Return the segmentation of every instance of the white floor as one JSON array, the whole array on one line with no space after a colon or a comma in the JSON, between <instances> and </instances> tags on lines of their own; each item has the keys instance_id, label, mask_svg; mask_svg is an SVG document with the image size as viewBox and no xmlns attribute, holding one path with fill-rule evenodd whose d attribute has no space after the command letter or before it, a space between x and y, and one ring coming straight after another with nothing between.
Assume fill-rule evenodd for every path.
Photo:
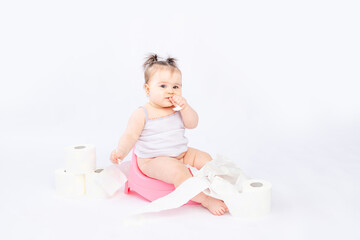
<instances>
[{"instance_id":1,"label":"white floor","mask_svg":"<svg viewBox=\"0 0 360 240\"><path fill-rule=\"evenodd\" d=\"M354 139L348 139L344 142L334 140L319 145L309 140L308 144L284 146L270 150L265 148L259 149L259 153L241 167L245 173L268 180L273 184L273 202L271 215L255 220L237 219L227 214L220 217L214 216L200 206L185 206L178 209L147 215L137 221L126 221L126 216L148 203L135 194L125 195L120 191L112 199L100 200L88 199L84 197L73 199L58 198L55 194L54 183L54 170L61 166L63 159L60 134L50 133L17 133L11 132L1 138L1 161L0 175L1 181L1 235L8 239L122 239L126 238L135 239L217 239L226 237L232 239L360 239L360 186L360 172L359 151L355 150ZM106 154L99 152L98 158L105 158ZM98 159L103 164L109 162Z\"/></svg>"}]
</instances>

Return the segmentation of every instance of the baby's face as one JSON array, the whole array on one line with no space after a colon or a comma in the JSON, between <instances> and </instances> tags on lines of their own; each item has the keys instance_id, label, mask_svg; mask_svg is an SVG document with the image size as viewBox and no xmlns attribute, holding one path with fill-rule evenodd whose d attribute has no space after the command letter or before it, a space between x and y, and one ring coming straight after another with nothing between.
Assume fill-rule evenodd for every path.
<instances>
[{"instance_id":1,"label":"baby's face","mask_svg":"<svg viewBox=\"0 0 360 240\"><path fill-rule=\"evenodd\" d=\"M149 97L149 101L156 106L161 107L172 107L173 105L169 99L171 97L175 95L181 96L182 85L182 81L180 72L176 71L171 72L170 70L157 70L151 77L148 84L145 84L145 91Z\"/></svg>"}]
</instances>

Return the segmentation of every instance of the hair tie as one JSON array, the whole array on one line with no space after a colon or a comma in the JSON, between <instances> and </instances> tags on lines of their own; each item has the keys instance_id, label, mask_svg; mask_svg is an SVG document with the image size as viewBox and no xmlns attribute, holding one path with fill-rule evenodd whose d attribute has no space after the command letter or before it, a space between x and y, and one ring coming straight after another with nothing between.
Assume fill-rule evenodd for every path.
<instances>
[{"instance_id":1,"label":"hair tie","mask_svg":"<svg viewBox=\"0 0 360 240\"><path fill-rule=\"evenodd\" d=\"M168 57L166 60L168 64L174 67L177 67L175 61L177 60L174 58Z\"/></svg>"},{"instance_id":2,"label":"hair tie","mask_svg":"<svg viewBox=\"0 0 360 240\"><path fill-rule=\"evenodd\" d=\"M146 69L146 68L151 66L158 61L158 57L157 54L151 54L153 55L149 55L147 58L147 59L143 65L144 69Z\"/></svg>"},{"instance_id":3,"label":"hair tie","mask_svg":"<svg viewBox=\"0 0 360 240\"><path fill-rule=\"evenodd\" d=\"M158 61L158 57L157 54L153 54L155 55L152 55L152 58L153 62L157 62Z\"/></svg>"}]
</instances>

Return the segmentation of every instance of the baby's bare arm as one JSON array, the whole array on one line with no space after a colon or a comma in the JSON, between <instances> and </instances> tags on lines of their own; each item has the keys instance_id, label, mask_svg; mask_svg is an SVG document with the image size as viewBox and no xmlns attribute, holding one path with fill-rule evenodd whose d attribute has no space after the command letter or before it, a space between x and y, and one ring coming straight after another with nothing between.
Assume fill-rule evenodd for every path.
<instances>
[{"instance_id":1,"label":"baby's bare arm","mask_svg":"<svg viewBox=\"0 0 360 240\"><path fill-rule=\"evenodd\" d=\"M186 128L191 129L195 128L198 124L198 115L195 110L193 110L189 104L186 104L184 108L181 110L180 110L183 121Z\"/></svg>"},{"instance_id":2,"label":"baby's bare arm","mask_svg":"<svg viewBox=\"0 0 360 240\"><path fill-rule=\"evenodd\" d=\"M112 152L110 159L115 163L117 162L117 159L123 160L128 154L131 150L137 141L145 125L146 116L144 110L140 108L138 108L130 117L125 131L121 137L118 144L117 148Z\"/></svg>"}]
</instances>

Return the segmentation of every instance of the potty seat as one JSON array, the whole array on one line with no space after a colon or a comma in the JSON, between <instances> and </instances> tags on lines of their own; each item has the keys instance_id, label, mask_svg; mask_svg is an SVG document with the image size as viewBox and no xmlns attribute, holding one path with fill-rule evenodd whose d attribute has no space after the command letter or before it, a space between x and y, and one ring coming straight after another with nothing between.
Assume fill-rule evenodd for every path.
<instances>
[{"instance_id":1,"label":"potty seat","mask_svg":"<svg viewBox=\"0 0 360 240\"><path fill-rule=\"evenodd\" d=\"M174 185L147 176L142 173L138 166L136 153L134 152L135 148L133 148L132 158L129 171L128 180L125 184L124 193L129 194L130 191L134 191L147 200L151 202L157 199L165 196L175 190ZM184 205L189 205L200 204L191 200Z\"/></svg>"}]
</instances>

